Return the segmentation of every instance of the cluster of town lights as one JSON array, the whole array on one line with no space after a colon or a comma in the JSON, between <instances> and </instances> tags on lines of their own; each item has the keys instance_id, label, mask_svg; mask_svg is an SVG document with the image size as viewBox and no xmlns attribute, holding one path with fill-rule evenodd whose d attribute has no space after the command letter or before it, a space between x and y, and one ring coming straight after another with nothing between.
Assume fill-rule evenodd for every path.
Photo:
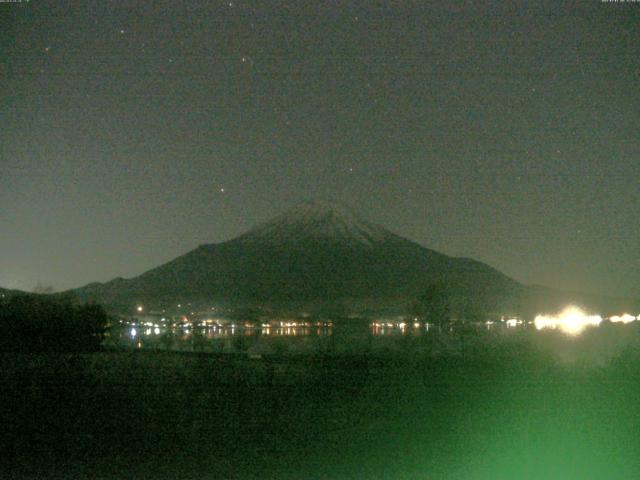
<instances>
[{"instance_id":1,"label":"cluster of town lights","mask_svg":"<svg viewBox=\"0 0 640 480\"><path fill-rule=\"evenodd\" d=\"M557 329L570 335L575 335L579 334L587 327L600 325L604 319L599 315L591 315L587 314L582 310L574 306L570 306L558 314L553 316L547 315L539 315L535 318L534 322L536 329L540 330L545 329ZM626 313L619 316L615 315L609 318L609 321L613 323L629 323L634 321L640 317L637 317Z\"/></svg>"},{"instance_id":2,"label":"cluster of town lights","mask_svg":"<svg viewBox=\"0 0 640 480\"><path fill-rule=\"evenodd\" d=\"M602 321L602 317L598 315L588 315L583 311L576 307L568 307L557 315L553 316L543 315L538 315L534 321L537 330L546 329L558 329L570 335L576 335L582 332L587 326L598 326Z\"/></svg>"},{"instance_id":3,"label":"cluster of town lights","mask_svg":"<svg viewBox=\"0 0 640 480\"><path fill-rule=\"evenodd\" d=\"M609 320L614 323L624 323L624 324L632 322L636 320L636 319L640 320L640 314L638 317L625 313L620 316L616 315L612 316Z\"/></svg>"},{"instance_id":4,"label":"cluster of town lights","mask_svg":"<svg viewBox=\"0 0 640 480\"><path fill-rule=\"evenodd\" d=\"M553 330L557 330L569 335L579 335L585 328L599 325L605 320L614 323L628 324L637 320L640 321L640 315L636 316L626 313L605 318L599 315L588 314L579 308L574 306L568 306L561 312L555 315L538 315L533 322L524 320L517 318L507 318L503 317L498 321L488 321L484 322L488 329L496 325L503 325L509 328L513 328L533 324L537 330L549 329ZM376 321L371 324L375 332L383 332L385 328L394 329L398 329L403 332L410 323L398 322L390 322ZM422 325L417 321L413 326L418 328ZM425 323L425 327L429 328L429 324Z\"/></svg>"},{"instance_id":5,"label":"cluster of town lights","mask_svg":"<svg viewBox=\"0 0 640 480\"><path fill-rule=\"evenodd\" d=\"M521 325L534 323L536 330L550 329L557 330L570 335L579 335L586 327L598 326L605 320L599 315L588 314L576 306L568 306L558 314L552 315L537 315L533 322L526 322L518 318L501 318L500 322L492 321L486 321L487 328L496 323L501 323L509 327L516 327ZM295 321L271 321L258 324L267 335L270 328L289 328L317 326L331 327L333 322L327 321L319 322ZM417 329L424 325L429 331L429 324L418 322L416 317L411 322L398 318L397 321L374 321L371 325L375 330L388 328L393 329L397 328L403 331L410 325ZM230 327L234 332L236 325L210 319L200 320L199 326L221 330ZM613 323L627 324L637 320L640 321L640 315L636 316L626 313L619 315L614 315L606 319ZM149 322L146 322L140 326L155 327L152 331L156 334L160 333L160 325ZM188 321L187 317L183 316L181 326L185 329L194 325ZM237 326L246 329L252 329L257 326L250 322L246 322ZM144 312L144 307L139 304L136 308L138 314ZM131 336L135 337L138 333L135 328L131 328ZM149 334L152 330L148 328L146 333ZM162 322L166 322L166 318L162 318ZM138 325L132 322L131 326Z\"/></svg>"}]
</instances>

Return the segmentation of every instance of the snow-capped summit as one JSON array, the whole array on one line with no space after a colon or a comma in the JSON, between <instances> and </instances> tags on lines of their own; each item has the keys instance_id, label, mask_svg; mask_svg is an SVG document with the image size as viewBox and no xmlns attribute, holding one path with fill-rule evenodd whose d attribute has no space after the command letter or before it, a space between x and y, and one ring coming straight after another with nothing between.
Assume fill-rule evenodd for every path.
<instances>
[{"instance_id":1,"label":"snow-capped summit","mask_svg":"<svg viewBox=\"0 0 640 480\"><path fill-rule=\"evenodd\" d=\"M273 243L292 243L310 240L327 241L352 244L357 243L370 245L376 242L383 241L393 235L381 227L370 223L363 220L347 207L339 203L311 201L307 201L254 228L237 239L242 242Z\"/></svg>"}]
</instances>

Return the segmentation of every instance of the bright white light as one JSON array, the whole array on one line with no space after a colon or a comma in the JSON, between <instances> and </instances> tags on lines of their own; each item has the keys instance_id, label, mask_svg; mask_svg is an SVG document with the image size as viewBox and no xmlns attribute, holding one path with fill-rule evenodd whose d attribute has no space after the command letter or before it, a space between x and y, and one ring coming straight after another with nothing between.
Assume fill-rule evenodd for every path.
<instances>
[{"instance_id":1,"label":"bright white light","mask_svg":"<svg viewBox=\"0 0 640 480\"><path fill-rule=\"evenodd\" d=\"M135 328L132 328L130 332L131 336L131 337L135 338L137 334L137 332Z\"/></svg>"},{"instance_id":2,"label":"bright white light","mask_svg":"<svg viewBox=\"0 0 640 480\"><path fill-rule=\"evenodd\" d=\"M143 313L143 308L142 306L138 306L137 309L137 311L141 313L142 311Z\"/></svg>"},{"instance_id":3,"label":"bright white light","mask_svg":"<svg viewBox=\"0 0 640 480\"><path fill-rule=\"evenodd\" d=\"M537 330L546 329L558 329L570 335L576 335L582 332L583 329L589 326L597 326L602 322L602 318L598 315L588 315L580 309L576 307L570 306L556 316L538 315L534 321Z\"/></svg>"},{"instance_id":4,"label":"bright white light","mask_svg":"<svg viewBox=\"0 0 640 480\"><path fill-rule=\"evenodd\" d=\"M610 317L610 321L616 323L624 323L624 324L632 322L636 320L636 317L632 315L625 313L620 316L616 315Z\"/></svg>"},{"instance_id":5,"label":"bright white light","mask_svg":"<svg viewBox=\"0 0 640 480\"><path fill-rule=\"evenodd\" d=\"M521 320L513 318L505 320L507 327L510 328L515 327L521 324L522 322Z\"/></svg>"},{"instance_id":6,"label":"bright white light","mask_svg":"<svg viewBox=\"0 0 640 480\"><path fill-rule=\"evenodd\" d=\"M159 327L155 327L154 332L157 335L161 334L160 333L160 329Z\"/></svg>"}]
</instances>

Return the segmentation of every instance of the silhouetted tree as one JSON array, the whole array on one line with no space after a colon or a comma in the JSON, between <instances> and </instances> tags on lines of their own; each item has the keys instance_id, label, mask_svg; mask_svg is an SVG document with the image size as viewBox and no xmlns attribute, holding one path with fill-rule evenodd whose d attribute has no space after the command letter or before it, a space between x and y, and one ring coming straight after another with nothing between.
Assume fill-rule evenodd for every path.
<instances>
[{"instance_id":1,"label":"silhouetted tree","mask_svg":"<svg viewBox=\"0 0 640 480\"><path fill-rule=\"evenodd\" d=\"M441 283L434 283L427 286L423 293L417 298L412 307L412 313L421 320L430 323L440 326L447 324L450 320L451 316L451 303L449 291L445 285Z\"/></svg>"},{"instance_id":2,"label":"silhouetted tree","mask_svg":"<svg viewBox=\"0 0 640 480\"><path fill-rule=\"evenodd\" d=\"M194 327L192 335L192 343L194 351L203 351L207 345L207 340L204 330Z\"/></svg>"},{"instance_id":3,"label":"silhouetted tree","mask_svg":"<svg viewBox=\"0 0 640 480\"><path fill-rule=\"evenodd\" d=\"M55 290L52 286L48 285L44 285L40 283L39 283L33 288L33 293L40 294L51 294L55 292Z\"/></svg>"},{"instance_id":4,"label":"silhouetted tree","mask_svg":"<svg viewBox=\"0 0 640 480\"><path fill-rule=\"evenodd\" d=\"M459 318L465 322L474 323L485 321L487 317L487 309L479 299L471 297L467 297L461 304L459 310Z\"/></svg>"},{"instance_id":5,"label":"silhouetted tree","mask_svg":"<svg viewBox=\"0 0 640 480\"><path fill-rule=\"evenodd\" d=\"M174 334L169 329L163 333L160 338L160 342L162 346L165 350L171 350L174 344Z\"/></svg>"},{"instance_id":6,"label":"silhouetted tree","mask_svg":"<svg viewBox=\"0 0 640 480\"><path fill-rule=\"evenodd\" d=\"M232 345L235 352L244 352L246 349L246 342L244 338L240 335L238 335L233 338Z\"/></svg>"}]
</instances>

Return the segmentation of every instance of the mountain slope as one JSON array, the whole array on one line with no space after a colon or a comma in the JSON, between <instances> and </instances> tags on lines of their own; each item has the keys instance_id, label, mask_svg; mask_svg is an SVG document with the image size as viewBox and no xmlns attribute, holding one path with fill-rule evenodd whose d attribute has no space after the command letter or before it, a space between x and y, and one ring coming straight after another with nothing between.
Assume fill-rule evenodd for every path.
<instances>
[{"instance_id":1,"label":"mountain slope","mask_svg":"<svg viewBox=\"0 0 640 480\"><path fill-rule=\"evenodd\" d=\"M28 295L28 293L20 290L10 289L0 288L0 298L8 298L19 295Z\"/></svg>"},{"instance_id":2,"label":"mountain slope","mask_svg":"<svg viewBox=\"0 0 640 480\"><path fill-rule=\"evenodd\" d=\"M117 279L103 284L95 283L74 291L79 297L111 304L125 305L137 301L168 302L194 300L221 301L282 302L316 301L323 302L347 299L413 299L427 285L436 281L448 283L453 290L473 294L511 295L522 289L521 285L485 264L469 259L450 257L428 249L392 233L381 227L362 220L345 207L334 204L307 202L231 240L218 244L203 245L188 253L132 279Z\"/></svg>"}]
</instances>

